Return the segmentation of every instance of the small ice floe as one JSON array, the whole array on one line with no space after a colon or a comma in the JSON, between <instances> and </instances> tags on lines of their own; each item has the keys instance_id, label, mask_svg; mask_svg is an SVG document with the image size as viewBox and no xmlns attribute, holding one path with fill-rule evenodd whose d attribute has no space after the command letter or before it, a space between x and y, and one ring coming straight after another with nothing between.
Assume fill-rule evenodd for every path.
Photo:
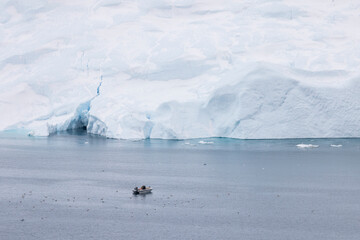
<instances>
[{"instance_id":1,"label":"small ice floe","mask_svg":"<svg viewBox=\"0 0 360 240\"><path fill-rule=\"evenodd\" d=\"M335 145L336 144L331 144L330 146L335 148L339 148L343 146L341 144Z\"/></svg>"},{"instance_id":2,"label":"small ice floe","mask_svg":"<svg viewBox=\"0 0 360 240\"><path fill-rule=\"evenodd\" d=\"M306 144L297 144L296 147L301 148L318 148L319 146L320 145Z\"/></svg>"},{"instance_id":3,"label":"small ice floe","mask_svg":"<svg viewBox=\"0 0 360 240\"><path fill-rule=\"evenodd\" d=\"M85 141L87 142L84 142L84 144L88 144L90 142Z\"/></svg>"},{"instance_id":4,"label":"small ice floe","mask_svg":"<svg viewBox=\"0 0 360 240\"><path fill-rule=\"evenodd\" d=\"M191 146L196 146L196 144L193 144L189 142L185 142L184 145Z\"/></svg>"},{"instance_id":5,"label":"small ice floe","mask_svg":"<svg viewBox=\"0 0 360 240\"><path fill-rule=\"evenodd\" d=\"M214 144L214 142L208 141L200 141L197 143L202 144Z\"/></svg>"}]
</instances>

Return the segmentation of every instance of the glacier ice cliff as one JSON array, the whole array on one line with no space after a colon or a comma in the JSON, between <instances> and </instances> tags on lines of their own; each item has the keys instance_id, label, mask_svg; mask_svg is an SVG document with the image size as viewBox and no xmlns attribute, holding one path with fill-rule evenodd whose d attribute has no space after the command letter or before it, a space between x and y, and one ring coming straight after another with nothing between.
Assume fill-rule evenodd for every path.
<instances>
[{"instance_id":1,"label":"glacier ice cliff","mask_svg":"<svg viewBox=\"0 0 360 240\"><path fill-rule=\"evenodd\" d=\"M204 0L91 0L87 1L5 0L0 2L0 81L0 131L22 129L36 136L46 136L59 131L86 127L88 132L113 138L132 139L154 138L175 139L210 137L226 137L250 139L269 138L360 137L360 2L348 0L299 1L295 0L226 1Z\"/></svg>"}]
</instances>

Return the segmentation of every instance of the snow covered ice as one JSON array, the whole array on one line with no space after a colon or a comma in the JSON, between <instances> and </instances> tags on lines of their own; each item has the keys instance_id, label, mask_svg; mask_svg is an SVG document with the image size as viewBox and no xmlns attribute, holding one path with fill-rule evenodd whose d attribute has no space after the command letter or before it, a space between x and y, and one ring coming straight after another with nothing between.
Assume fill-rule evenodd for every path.
<instances>
[{"instance_id":1,"label":"snow covered ice","mask_svg":"<svg viewBox=\"0 0 360 240\"><path fill-rule=\"evenodd\" d=\"M107 0L71 1L21 0L17 1L3 0L0 4L0 130L21 130L34 136L45 136L58 131L86 126L88 132L114 138L132 139L153 138L176 139L208 137L256 138L339 137L360 137L360 14L360 1L338 0L301 1L291 0L282 1L190 0L126 1Z\"/></svg>"}]
</instances>

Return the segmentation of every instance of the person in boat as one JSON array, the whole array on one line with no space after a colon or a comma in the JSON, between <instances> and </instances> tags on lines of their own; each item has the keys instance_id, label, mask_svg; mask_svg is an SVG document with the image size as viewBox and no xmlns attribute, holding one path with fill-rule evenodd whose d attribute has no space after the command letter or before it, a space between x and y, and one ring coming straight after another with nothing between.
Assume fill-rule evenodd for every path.
<instances>
[{"instance_id":1,"label":"person in boat","mask_svg":"<svg viewBox=\"0 0 360 240\"><path fill-rule=\"evenodd\" d=\"M142 186L141 187L142 190L146 189L146 186L144 185Z\"/></svg>"}]
</instances>

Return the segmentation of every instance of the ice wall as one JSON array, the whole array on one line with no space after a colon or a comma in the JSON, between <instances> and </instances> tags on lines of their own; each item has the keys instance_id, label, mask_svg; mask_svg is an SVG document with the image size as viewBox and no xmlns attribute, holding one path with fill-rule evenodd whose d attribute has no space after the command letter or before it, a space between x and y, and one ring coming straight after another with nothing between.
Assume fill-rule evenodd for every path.
<instances>
[{"instance_id":1,"label":"ice wall","mask_svg":"<svg viewBox=\"0 0 360 240\"><path fill-rule=\"evenodd\" d=\"M191 0L155 1L76 0L70 1L5 1L0 2L0 77L0 130L25 129L32 135L47 135L57 131L86 126L89 132L115 138L184 138L207 137L261 138L324 137L360 137L360 30L360 2L347 0L297 1L293 0L279 1Z\"/></svg>"}]
</instances>

